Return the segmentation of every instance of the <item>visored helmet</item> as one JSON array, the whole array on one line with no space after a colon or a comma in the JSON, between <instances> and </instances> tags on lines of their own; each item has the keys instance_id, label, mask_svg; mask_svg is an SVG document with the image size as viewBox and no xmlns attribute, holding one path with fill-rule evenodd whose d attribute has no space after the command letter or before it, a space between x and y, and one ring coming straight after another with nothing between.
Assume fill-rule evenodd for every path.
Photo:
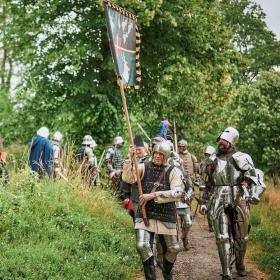
<instances>
[{"instance_id":1,"label":"visored helmet","mask_svg":"<svg viewBox=\"0 0 280 280\"><path fill-rule=\"evenodd\" d=\"M122 137L120 136L118 136L114 138L113 144L115 145L119 145L124 143L124 141Z\"/></svg>"},{"instance_id":2,"label":"visored helmet","mask_svg":"<svg viewBox=\"0 0 280 280\"><path fill-rule=\"evenodd\" d=\"M239 133L235 128L229 127L225 129L220 135L217 139L218 142L221 139L225 140L230 143L234 146L238 140L239 138Z\"/></svg>"},{"instance_id":3,"label":"visored helmet","mask_svg":"<svg viewBox=\"0 0 280 280\"><path fill-rule=\"evenodd\" d=\"M53 141L62 142L62 140L63 136L61 132L57 131L56 131L53 136Z\"/></svg>"},{"instance_id":4,"label":"visored helmet","mask_svg":"<svg viewBox=\"0 0 280 280\"><path fill-rule=\"evenodd\" d=\"M216 153L216 149L215 148L211 146L207 146L205 149L204 153L207 154L212 155Z\"/></svg>"},{"instance_id":5,"label":"visored helmet","mask_svg":"<svg viewBox=\"0 0 280 280\"><path fill-rule=\"evenodd\" d=\"M179 141L178 144L178 148L179 146L186 147L187 147L188 144L186 140L183 139Z\"/></svg>"},{"instance_id":6,"label":"visored helmet","mask_svg":"<svg viewBox=\"0 0 280 280\"><path fill-rule=\"evenodd\" d=\"M162 142L161 142L155 145L153 151L153 155L156 152L163 154L164 158L163 160L163 164L166 164L171 154L171 148L169 143L165 141L164 141Z\"/></svg>"},{"instance_id":7,"label":"visored helmet","mask_svg":"<svg viewBox=\"0 0 280 280\"><path fill-rule=\"evenodd\" d=\"M88 135L85 135L83 139L83 140L82 144L85 145L91 145L91 144L93 140L92 136Z\"/></svg>"}]
</instances>

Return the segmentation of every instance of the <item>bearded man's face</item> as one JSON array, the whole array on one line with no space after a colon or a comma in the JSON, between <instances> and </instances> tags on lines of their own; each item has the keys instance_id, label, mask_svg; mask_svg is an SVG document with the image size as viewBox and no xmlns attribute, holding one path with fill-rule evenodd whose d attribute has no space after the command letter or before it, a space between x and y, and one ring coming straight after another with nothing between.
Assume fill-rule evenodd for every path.
<instances>
[{"instance_id":1,"label":"bearded man's face","mask_svg":"<svg viewBox=\"0 0 280 280\"><path fill-rule=\"evenodd\" d=\"M227 152L229 149L231 145L229 142L223 139L220 139L218 142L218 153L223 154L227 153Z\"/></svg>"}]
</instances>

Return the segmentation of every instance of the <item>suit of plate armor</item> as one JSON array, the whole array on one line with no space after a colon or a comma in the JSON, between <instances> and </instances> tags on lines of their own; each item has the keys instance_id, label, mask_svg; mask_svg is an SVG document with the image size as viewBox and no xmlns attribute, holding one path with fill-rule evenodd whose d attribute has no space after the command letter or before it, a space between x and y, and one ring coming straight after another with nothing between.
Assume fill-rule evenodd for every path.
<instances>
[{"instance_id":1,"label":"suit of plate armor","mask_svg":"<svg viewBox=\"0 0 280 280\"><path fill-rule=\"evenodd\" d=\"M231 256L235 254L235 264L237 272L241 277L246 275L244 263L244 259L246 251L246 244L248 239L249 229L249 209L248 202L256 205L259 201L259 196L264 190L265 186L263 182L263 174L260 170L256 170L253 164L251 157L247 154L235 150L232 145L226 153L219 153L215 156L211 156L207 168L208 184L213 186L213 199L209 210L213 224L222 270L223 279L232 279L231 268ZM236 130L232 128L228 128L222 133L231 133L231 129L238 134ZM221 139L225 139L226 137L222 138L223 134L220 135ZM230 143L234 145L236 140Z\"/></svg>"},{"instance_id":2,"label":"suit of plate armor","mask_svg":"<svg viewBox=\"0 0 280 280\"><path fill-rule=\"evenodd\" d=\"M114 146L110 148L106 151L105 158L105 162L107 175L111 178L112 182L112 186L114 190L116 190L117 197L121 195L123 191L123 184L121 180L121 177L123 165L123 157L121 152L121 148L124 142L122 138L123 137L118 136L114 138Z\"/></svg>"},{"instance_id":3,"label":"suit of plate armor","mask_svg":"<svg viewBox=\"0 0 280 280\"><path fill-rule=\"evenodd\" d=\"M82 145L79 150L78 152L79 156L79 160L81 163L81 176L83 181L90 187L97 186L100 184L99 179L99 172L98 168L97 159L94 153L94 150L97 145L96 144L95 140L89 135L85 135L83 139Z\"/></svg>"},{"instance_id":4,"label":"suit of plate armor","mask_svg":"<svg viewBox=\"0 0 280 280\"><path fill-rule=\"evenodd\" d=\"M194 188L191 177L198 171L196 158L192 155L186 150L179 154L181 161L181 168L183 172L184 178L185 192L186 190L185 198L184 202L176 202L177 212L178 216L179 215L181 223L181 227L182 231L181 236L185 250L189 250L189 243L188 236L190 229L192 225L192 217L190 204L194 192ZM178 146L187 147L187 141L183 140L179 140Z\"/></svg>"},{"instance_id":5,"label":"suit of plate armor","mask_svg":"<svg viewBox=\"0 0 280 280\"><path fill-rule=\"evenodd\" d=\"M209 157L215 154L216 152L215 148L211 146L207 146L205 150L204 149L204 153L205 159L200 163L199 170L200 179L198 180L200 193L199 204L203 203L202 202L206 204L206 208L204 209L203 208L201 209L200 207L200 213L204 215L205 214L205 209L206 209L210 209L212 201L213 201L213 189L211 185L206 186L202 183L207 180L205 180L206 168L208 163ZM209 227L209 231L213 233L212 219L211 221L210 211L207 211L207 219Z\"/></svg>"},{"instance_id":6,"label":"suit of plate armor","mask_svg":"<svg viewBox=\"0 0 280 280\"><path fill-rule=\"evenodd\" d=\"M56 132L55 132L52 140L53 148L53 159L54 169L53 167L54 175L53 173L54 178L58 178L59 176L62 172L62 152L61 148L62 140L62 134L58 131Z\"/></svg>"}]
</instances>

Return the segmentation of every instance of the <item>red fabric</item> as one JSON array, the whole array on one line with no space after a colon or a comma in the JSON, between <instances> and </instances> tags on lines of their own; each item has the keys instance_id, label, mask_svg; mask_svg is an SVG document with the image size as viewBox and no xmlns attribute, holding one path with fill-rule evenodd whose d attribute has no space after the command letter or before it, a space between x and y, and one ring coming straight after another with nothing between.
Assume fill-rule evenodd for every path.
<instances>
[{"instance_id":1,"label":"red fabric","mask_svg":"<svg viewBox=\"0 0 280 280\"><path fill-rule=\"evenodd\" d=\"M128 203L123 203L123 208L131 210L133 210L133 203L131 199L130 199Z\"/></svg>"}]
</instances>

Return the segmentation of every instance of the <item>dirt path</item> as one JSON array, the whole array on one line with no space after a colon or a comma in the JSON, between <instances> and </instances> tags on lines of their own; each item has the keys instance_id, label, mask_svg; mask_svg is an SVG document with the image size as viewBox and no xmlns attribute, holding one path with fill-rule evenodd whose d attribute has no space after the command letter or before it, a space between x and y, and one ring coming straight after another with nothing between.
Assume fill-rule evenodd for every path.
<instances>
[{"instance_id":1,"label":"dirt path","mask_svg":"<svg viewBox=\"0 0 280 280\"><path fill-rule=\"evenodd\" d=\"M204 221L203 218L198 215L195 219L190 234L190 241L191 247L189 251L183 251L179 253L173 270L173 280L220 280L221 267L215 242L214 234L208 231L208 227ZM251 280L266 280L269 278L257 269L249 260L246 260L246 265L248 273L247 277L238 278L234 270L233 272L234 279ZM157 269L157 280L164 280L159 269ZM136 280L144 280L144 277L140 277Z\"/></svg>"},{"instance_id":2,"label":"dirt path","mask_svg":"<svg viewBox=\"0 0 280 280\"><path fill-rule=\"evenodd\" d=\"M190 232L190 241L191 247L189 251L184 251L180 253L177 258L173 272L174 280L217 280L221 279L220 275L221 271L221 268L215 241L214 234L208 231L208 227L204 221L200 216L197 216L194 221L192 228ZM236 279L251 280L266 280L267 278L264 274L257 270L255 266L246 259L246 264L248 273L247 277L238 278L233 270L233 274Z\"/></svg>"}]
</instances>

